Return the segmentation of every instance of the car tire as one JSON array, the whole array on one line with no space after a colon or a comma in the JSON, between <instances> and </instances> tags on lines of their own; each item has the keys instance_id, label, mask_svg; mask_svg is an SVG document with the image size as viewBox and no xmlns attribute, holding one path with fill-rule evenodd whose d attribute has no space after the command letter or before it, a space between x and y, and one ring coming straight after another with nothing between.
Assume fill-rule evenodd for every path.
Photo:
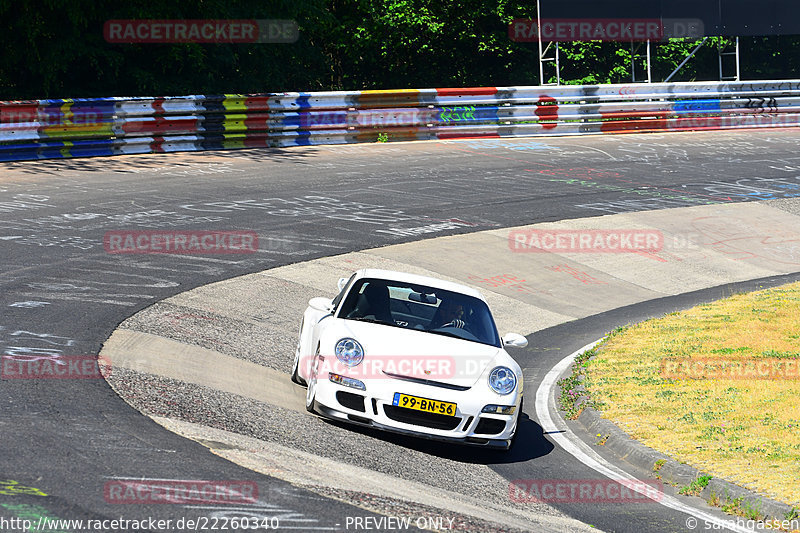
<instances>
[{"instance_id":1,"label":"car tire","mask_svg":"<svg viewBox=\"0 0 800 533\"><path fill-rule=\"evenodd\" d=\"M302 386L307 385L306 381L301 378L298 373L299 366L300 362L300 351L298 346L295 356L293 367L291 375L291 381Z\"/></svg>"},{"instance_id":2,"label":"car tire","mask_svg":"<svg viewBox=\"0 0 800 533\"><path fill-rule=\"evenodd\" d=\"M316 376L312 375L308 382L307 388L306 403L306 410L310 413L317 414L314 408L315 404L315 397L317 381Z\"/></svg>"},{"instance_id":3,"label":"car tire","mask_svg":"<svg viewBox=\"0 0 800 533\"><path fill-rule=\"evenodd\" d=\"M508 451L513 447L517 440L517 436L519 433L519 422L522 415L524 404L524 397L520 401L520 406L517 412L517 418L514 433L512 437L509 441L508 440L509 444Z\"/></svg>"}]
</instances>

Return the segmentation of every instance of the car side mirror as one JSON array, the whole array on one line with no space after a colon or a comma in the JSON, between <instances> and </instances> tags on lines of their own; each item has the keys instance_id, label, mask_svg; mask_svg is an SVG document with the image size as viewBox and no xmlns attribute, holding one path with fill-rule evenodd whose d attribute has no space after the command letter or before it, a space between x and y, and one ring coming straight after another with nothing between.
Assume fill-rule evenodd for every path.
<instances>
[{"instance_id":1,"label":"car side mirror","mask_svg":"<svg viewBox=\"0 0 800 533\"><path fill-rule=\"evenodd\" d=\"M340 277L337 283L337 288L340 293L346 285L348 281L348 278L346 278L342 277L341 279Z\"/></svg>"},{"instance_id":2,"label":"car side mirror","mask_svg":"<svg viewBox=\"0 0 800 533\"><path fill-rule=\"evenodd\" d=\"M519 334L515 333L508 333L502 338L503 346L510 346L520 348L525 348L528 344L528 340L523 336Z\"/></svg>"},{"instance_id":3,"label":"car side mirror","mask_svg":"<svg viewBox=\"0 0 800 533\"><path fill-rule=\"evenodd\" d=\"M308 304L312 309L323 312L328 313L332 312L332 302L330 299L322 297L317 297L310 299Z\"/></svg>"}]
</instances>

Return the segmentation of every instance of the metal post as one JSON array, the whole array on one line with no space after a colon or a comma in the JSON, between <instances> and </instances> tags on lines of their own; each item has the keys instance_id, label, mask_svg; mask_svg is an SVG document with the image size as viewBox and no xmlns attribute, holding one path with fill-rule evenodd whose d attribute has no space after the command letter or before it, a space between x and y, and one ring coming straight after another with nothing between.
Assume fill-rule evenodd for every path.
<instances>
[{"instance_id":1,"label":"metal post","mask_svg":"<svg viewBox=\"0 0 800 533\"><path fill-rule=\"evenodd\" d=\"M557 41L555 44L555 55L556 77L556 86L560 85L560 51L559 44Z\"/></svg>"},{"instance_id":2,"label":"metal post","mask_svg":"<svg viewBox=\"0 0 800 533\"><path fill-rule=\"evenodd\" d=\"M736 81L740 81L740 66L739 43L739 37L736 35L734 43L734 52L729 52L725 51L729 45L722 37L717 46L719 67L720 81L727 79ZM724 76L723 56L734 56L735 76Z\"/></svg>"},{"instance_id":3,"label":"metal post","mask_svg":"<svg viewBox=\"0 0 800 533\"><path fill-rule=\"evenodd\" d=\"M551 85L546 82L545 73L545 63L550 62L554 62L555 68L555 74L556 80L555 85L560 85L560 54L559 43L556 41L549 41L546 46L543 43L541 28L540 1L537 0L537 25L538 39L540 85ZM551 48L555 43L554 53L554 57L546 57Z\"/></svg>"},{"instance_id":4,"label":"metal post","mask_svg":"<svg viewBox=\"0 0 800 533\"><path fill-rule=\"evenodd\" d=\"M646 46L644 54L640 53L639 50L642 45L641 43L635 44L631 40L631 79L633 83L638 83L636 75L636 61L641 58L645 60L645 68L646 78L642 80L643 82L650 83L652 82L651 71L651 45L650 40L646 41Z\"/></svg>"},{"instance_id":5,"label":"metal post","mask_svg":"<svg viewBox=\"0 0 800 533\"><path fill-rule=\"evenodd\" d=\"M540 84L541 86L545 85L544 74L544 69L543 60L544 52L542 46L541 26L540 7L540 0L537 0L536 4L537 12L537 26L538 40L539 60Z\"/></svg>"},{"instance_id":6,"label":"metal post","mask_svg":"<svg viewBox=\"0 0 800 533\"><path fill-rule=\"evenodd\" d=\"M702 40L687 56L675 69L671 74L664 79L664 82L668 82L696 53L707 40L708 38L706 35Z\"/></svg>"}]
</instances>

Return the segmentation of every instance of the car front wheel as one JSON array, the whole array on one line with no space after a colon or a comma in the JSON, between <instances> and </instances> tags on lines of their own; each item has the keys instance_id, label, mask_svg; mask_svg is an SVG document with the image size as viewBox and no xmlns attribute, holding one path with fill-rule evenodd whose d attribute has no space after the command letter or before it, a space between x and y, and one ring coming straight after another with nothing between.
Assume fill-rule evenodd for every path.
<instances>
[{"instance_id":1,"label":"car front wheel","mask_svg":"<svg viewBox=\"0 0 800 533\"><path fill-rule=\"evenodd\" d=\"M315 362L315 366L312 370L307 384L306 407L307 411L311 413L315 413L314 407L317 382L316 367L316 360Z\"/></svg>"},{"instance_id":2,"label":"car front wheel","mask_svg":"<svg viewBox=\"0 0 800 533\"><path fill-rule=\"evenodd\" d=\"M295 355L291 377L291 381L297 384L305 386L307 382L301 378L298 373L300 361L300 352L299 345Z\"/></svg>"}]
</instances>

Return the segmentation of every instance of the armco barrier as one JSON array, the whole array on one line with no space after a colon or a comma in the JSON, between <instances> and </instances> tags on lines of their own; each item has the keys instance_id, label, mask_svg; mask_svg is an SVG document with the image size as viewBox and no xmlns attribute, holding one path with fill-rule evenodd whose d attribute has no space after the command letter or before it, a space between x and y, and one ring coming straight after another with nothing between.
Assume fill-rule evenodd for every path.
<instances>
[{"instance_id":1,"label":"armco barrier","mask_svg":"<svg viewBox=\"0 0 800 533\"><path fill-rule=\"evenodd\" d=\"M14 101L0 102L0 161L8 161L142 153L373 142L383 133L389 141L550 135L559 135L800 126L800 80L573 86L493 87L234 95L200 95L177 97L153 97Z\"/></svg>"}]
</instances>

